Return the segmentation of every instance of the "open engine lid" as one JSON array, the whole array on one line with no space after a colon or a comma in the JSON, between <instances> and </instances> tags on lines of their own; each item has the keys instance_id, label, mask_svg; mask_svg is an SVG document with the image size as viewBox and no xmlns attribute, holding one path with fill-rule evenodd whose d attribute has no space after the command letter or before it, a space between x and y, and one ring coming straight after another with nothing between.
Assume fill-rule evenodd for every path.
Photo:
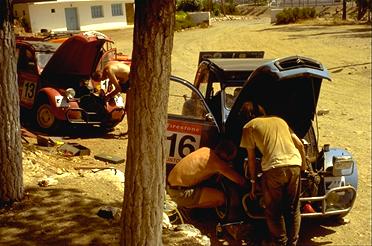
<instances>
[{"instance_id":1,"label":"open engine lid","mask_svg":"<svg viewBox=\"0 0 372 246\"><path fill-rule=\"evenodd\" d=\"M106 41L113 42L107 36L101 33L93 31L78 34L71 37L62 43L62 45L58 48L45 67L40 77L49 82L57 82L61 83L72 76L89 77L96 67L99 60L103 53L102 48Z\"/></svg>"},{"instance_id":2,"label":"open engine lid","mask_svg":"<svg viewBox=\"0 0 372 246\"><path fill-rule=\"evenodd\" d=\"M276 115L286 120L289 125L300 138L304 137L311 126L315 114L321 86L322 79L331 80L328 71L324 68L322 64L312 59L298 56L292 56L286 58L270 61L256 69L250 76L245 83L236 101L233 106L226 123L225 131L227 135L232 137L236 142L240 141L242 127L247 122L243 122L240 112L241 107L245 101L252 101L263 106L268 115Z\"/></svg>"}]
</instances>

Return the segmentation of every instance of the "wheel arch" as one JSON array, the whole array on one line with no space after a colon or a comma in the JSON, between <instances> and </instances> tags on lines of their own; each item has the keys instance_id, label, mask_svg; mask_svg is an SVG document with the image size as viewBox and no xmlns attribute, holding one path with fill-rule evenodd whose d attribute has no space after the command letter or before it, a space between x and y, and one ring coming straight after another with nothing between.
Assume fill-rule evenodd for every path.
<instances>
[{"instance_id":1,"label":"wheel arch","mask_svg":"<svg viewBox=\"0 0 372 246\"><path fill-rule=\"evenodd\" d=\"M34 103L35 110L40 104L41 103L45 102L44 103L48 102L51 107L53 113L57 120L66 120L65 114L63 110L62 109L57 107L56 103L55 96L61 96L60 92L54 88L46 87L47 88L42 88L39 92L36 101L35 105Z\"/></svg>"}]
</instances>

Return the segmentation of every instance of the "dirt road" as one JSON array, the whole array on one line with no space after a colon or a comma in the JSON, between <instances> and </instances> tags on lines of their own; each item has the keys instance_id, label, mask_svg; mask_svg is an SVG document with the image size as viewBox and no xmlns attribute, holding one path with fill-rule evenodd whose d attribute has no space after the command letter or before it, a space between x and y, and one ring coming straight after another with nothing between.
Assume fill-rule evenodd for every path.
<instances>
[{"instance_id":1,"label":"dirt road","mask_svg":"<svg viewBox=\"0 0 372 246\"><path fill-rule=\"evenodd\" d=\"M264 50L266 58L275 58L293 55L303 55L319 60L330 70L333 81L323 83L318 109L327 109L330 113L318 117L320 129L320 146L325 143L346 148L352 152L358 163L359 173L359 183L357 200L353 209L343 225L325 220L308 222L303 223L300 245L371 245L371 26L363 25L315 25L310 23L279 26L272 26L268 18L257 19L214 22L209 28L188 30L175 33L172 60L172 68L173 74L193 81L196 70L199 51L206 50ZM121 205L122 189L110 190L107 180L94 178L93 185L87 175L70 175L75 165L97 165L93 157L71 161L66 159L32 163L25 167L25 184L29 189L28 202L16 209L0 216L0 221L11 221L0 224L0 244L8 244L17 240L27 241L32 245L36 242L47 244L52 242L79 243L116 244L119 224L110 224L96 219L94 211L101 204ZM93 155L101 152L112 153L125 157L127 140L124 134L127 128L125 119L114 131L102 138L77 138L71 139L90 148ZM41 176L46 173L55 171L57 167L71 170L59 176L61 180L57 189L41 190L35 184L35 175ZM132 28L105 32L115 40L118 50L126 54L132 54ZM36 212L41 214L36 222L32 219L35 215L34 207L40 208ZM68 175L66 179L61 179L64 174ZM215 240L213 245L220 245Z\"/></svg>"}]
</instances>

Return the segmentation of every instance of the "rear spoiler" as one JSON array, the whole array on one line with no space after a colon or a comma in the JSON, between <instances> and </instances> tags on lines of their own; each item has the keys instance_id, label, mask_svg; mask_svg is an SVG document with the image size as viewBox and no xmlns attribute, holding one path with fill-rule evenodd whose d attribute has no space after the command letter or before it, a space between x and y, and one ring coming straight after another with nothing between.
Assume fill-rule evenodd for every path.
<instances>
[{"instance_id":1,"label":"rear spoiler","mask_svg":"<svg viewBox=\"0 0 372 246\"><path fill-rule=\"evenodd\" d=\"M209 58L263 58L264 56L264 51L201 51L199 54L199 59L198 64L204 60L208 59Z\"/></svg>"}]
</instances>

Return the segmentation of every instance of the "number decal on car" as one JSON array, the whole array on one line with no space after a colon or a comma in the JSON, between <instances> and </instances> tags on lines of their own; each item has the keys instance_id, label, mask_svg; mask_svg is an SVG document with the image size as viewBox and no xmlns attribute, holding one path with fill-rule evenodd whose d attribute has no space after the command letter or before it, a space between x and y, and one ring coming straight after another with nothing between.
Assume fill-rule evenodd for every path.
<instances>
[{"instance_id":1,"label":"number decal on car","mask_svg":"<svg viewBox=\"0 0 372 246\"><path fill-rule=\"evenodd\" d=\"M201 125L185 123L180 121L169 120L167 128L167 152L168 154L167 163L176 164L177 162L188 154L194 151L199 148L200 144L201 135L202 127Z\"/></svg>"},{"instance_id":2,"label":"number decal on car","mask_svg":"<svg viewBox=\"0 0 372 246\"><path fill-rule=\"evenodd\" d=\"M116 95L114 98L115 102L117 107L124 107L124 101L122 96L120 95Z\"/></svg>"},{"instance_id":3,"label":"number decal on car","mask_svg":"<svg viewBox=\"0 0 372 246\"><path fill-rule=\"evenodd\" d=\"M66 98L62 96L55 96L55 101L56 107L68 107L69 104L68 103Z\"/></svg>"},{"instance_id":4,"label":"number decal on car","mask_svg":"<svg viewBox=\"0 0 372 246\"><path fill-rule=\"evenodd\" d=\"M100 83L100 89L104 90L104 91L108 90L109 83L109 79L104 79L106 80L102 80Z\"/></svg>"},{"instance_id":5,"label":"number decal on car","mask_svg":"<svg viewBox=\"0 0 372 246\"><path fill-rule=\"evenodd\" d=\"M36 92L36 88L37 88L36 82L32 81L29 81L25 80L23 84L22 89L21 101L25 103L30 103L31 105L34 101L35 96Z\"/></svg>"},{"instance_id":6,"label":"number decal on car","mask_svg":"<svg viewBox=\"0 0 372 246\"><path fill-rule=\"evenodd\" d=\"M333 188L345 186L345 177L343 176L339 177L325 177L324 180L324 184L326 193Z\"/></svg>"}]
</instances>

